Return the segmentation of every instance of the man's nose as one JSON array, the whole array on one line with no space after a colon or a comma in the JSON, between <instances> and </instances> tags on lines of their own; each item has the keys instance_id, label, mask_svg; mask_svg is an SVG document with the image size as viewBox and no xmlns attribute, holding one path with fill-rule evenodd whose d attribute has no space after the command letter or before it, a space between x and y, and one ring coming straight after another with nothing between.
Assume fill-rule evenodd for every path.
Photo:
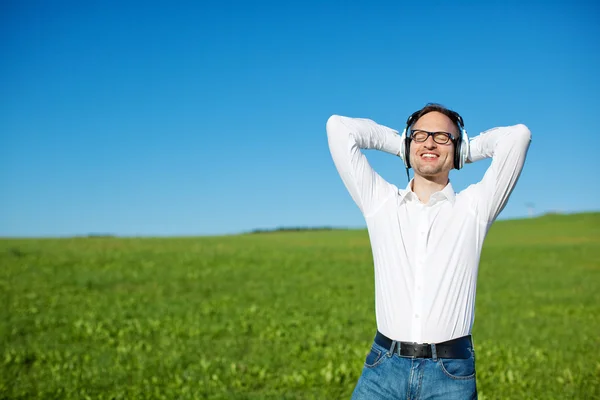
<instances>
[{"instance_id":1,"label":"man's nose","mask_svg":"<svg viewBox=\"0 0 600 400\"><path fill-rule=\"evenodd\" d=\"M424 147L431 149L432 148L436 147L437 144L435 142L432 135L430 135L424 143Z\"/></svg>"}]
</instances>

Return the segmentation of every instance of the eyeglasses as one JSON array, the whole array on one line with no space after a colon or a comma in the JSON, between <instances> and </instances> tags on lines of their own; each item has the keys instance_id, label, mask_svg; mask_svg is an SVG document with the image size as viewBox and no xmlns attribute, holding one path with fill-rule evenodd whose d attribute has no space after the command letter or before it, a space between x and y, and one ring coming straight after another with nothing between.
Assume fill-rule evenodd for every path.
<instances>
[{"instance_id":1,"label":"eyeglasses","mask_svg":"<svg viewBox=\"0 0 600 400\"><path fill-rule=\"evenodd\" d=\"M443 132L430 132L422 130L412 130L411 133L411 140L416 141L414 142L420 143L425 142L431 135L435 143L442 144L448 144L451 140L455 140L451 133Z\"/></svg>"}]
</instances>

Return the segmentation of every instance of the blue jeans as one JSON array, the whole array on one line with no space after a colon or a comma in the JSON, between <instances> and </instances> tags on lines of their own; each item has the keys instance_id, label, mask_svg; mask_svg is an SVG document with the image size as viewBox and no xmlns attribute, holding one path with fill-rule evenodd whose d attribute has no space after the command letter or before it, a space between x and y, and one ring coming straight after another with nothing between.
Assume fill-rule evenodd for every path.
<instances>
[{"instance_id":1,"label":"blue jeans","mask_svg":"<svg viewBox=\"0 0 600 400\"><path fill-rule=\"evenodd\" d=\"M389 349L384 348L374 342L366 358L363 370L352 395L352 400L396 400L400 399L413 400L431 400L435 399L454 400L477 399L477 395L475 371L475 354L472 346L469 348L471 355L468 359L416 358L400 357L397 352L391 353Z\"/></svg>"}]
</instances>

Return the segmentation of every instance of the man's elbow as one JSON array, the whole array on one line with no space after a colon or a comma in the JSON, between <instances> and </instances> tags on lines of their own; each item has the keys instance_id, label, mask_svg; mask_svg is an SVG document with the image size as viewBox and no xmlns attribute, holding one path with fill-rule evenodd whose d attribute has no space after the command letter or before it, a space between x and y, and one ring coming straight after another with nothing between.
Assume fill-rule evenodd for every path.
<instances>
[{"instance_id":1,"label":"man's elbow","mask_svg":"<svg viewBox=\"0 0 600 400\"><path fill-rule=\"evenodd\" d=\"M343 124L342 120L342 116L334 114L329 117L326 123L326 131L328 135L330 135L340 131L340 128Z\"/></svg>"},{"instance_id":2,"label":"man's elbow","mask_svg":"<svg viewBox=\"0 0 600 400\"><path fill-rule=\"evenodd\" d=\"M338 124L339 124L341 116L336 114L333 114L328 118L326 123L326 127L328 130L332 127Z\"/></svg>"},{"instance_id":3,"label":"man's elbow","mask_svg":"<svg viewBox=\"0 0 600 400\"><path fill-rule=\"evenodd\" d=\"M526 125L522 124L518 124L513 126L513 130L514 134L519 136L519 137L523 142L527 143L531 142L532 135L530 130Z\"/></svg>"}]
</instances>

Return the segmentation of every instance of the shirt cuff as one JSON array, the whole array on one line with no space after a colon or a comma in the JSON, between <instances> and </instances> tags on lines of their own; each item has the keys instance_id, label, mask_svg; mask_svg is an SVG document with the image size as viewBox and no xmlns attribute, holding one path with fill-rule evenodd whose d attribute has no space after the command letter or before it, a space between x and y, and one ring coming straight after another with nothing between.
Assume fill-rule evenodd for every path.
<instances>
[{"instance_id":1,"label":"shirt cuff","mask_svg":"<svg viewBox=\"0 0 600 400\"><path fill-rule=\"evenodd\" d=\"M469 153L467 159L471 162L475 162L491 157L485 150L484 146L487 132L495 130L499 128L492 128L492 129L482 132L477 136L473 138L469 141Z\"/></svg>"},{"instance_id":2,"label":"shirt cuff","mask_svg":"<svg viewBox=\"0 0 600 400\"><path fill-rule=\"evenodd\" d=\"M394 155L399 156L402 146L404 146L404 142L398 132L390 129L392 133L386 141L382 149L383 151Z\"/></svg>"}]
</instances>

